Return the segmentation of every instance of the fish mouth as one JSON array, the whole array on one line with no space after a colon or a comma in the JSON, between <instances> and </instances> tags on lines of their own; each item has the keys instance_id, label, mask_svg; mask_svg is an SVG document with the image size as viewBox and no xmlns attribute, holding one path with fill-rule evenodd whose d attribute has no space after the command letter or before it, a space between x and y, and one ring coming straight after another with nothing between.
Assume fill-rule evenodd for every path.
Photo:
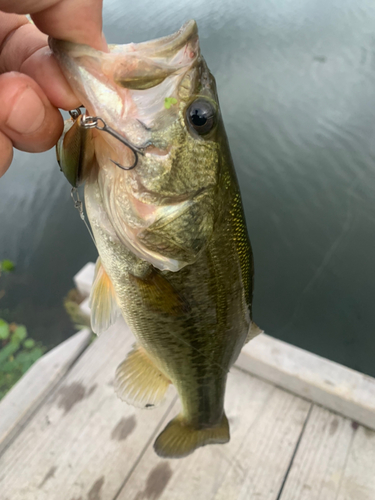
<instances>
[{"instance_id":1,"label":"fish mouth","mask_svg":"<svg viewBox=\"0 0 375 500\"><path fill-rule=\"evenodd\" d=\"M150 41L120 45L108 45L109 52L103 52L86 45L50 38L49 45L68 79L74 81L74 88L80 87L84 84L89 87L90 82L84 80L91 74L98 80L110 87L114 83L126 89L137 90L147 90L163 82L166 78L174 73L179 73L194 62L200 54L197 23L193 20L189 20L176 33Z\"/></svg>"},{"instance_id":2,"label":"fish mouth","mask_svg":"<svg viewBox=\"0 0 375 500\"><path fill-rule=\"evenodd\" d=\"M159 121L164 126L178 117L178 103L167 108L165 104L167 98L180 103L181 83L185 75L197 65L200 59L200 52L197 23L193 20L186 23L174 34L146 42L121 45L109 45L109 52L102 52L85 45L54 39L49 40L50 47L65 75L79 99L90 115L101 117L110 126L127 137L135 145L149 141L152 130ZM191 92L182 85L182 90L185 94Z\"/></svg>"},{"instance_id":3,"label":"fish mouth","mask_svg":"<svg viewBox=\"0 0 375 500\"><path fill-rule=\"evenodd\" d=\"M140 214L140 215L146 212L149 214L153 213L164 207L174 207L181 206L184 204L193 202L213 186L209 186L179 195L169 196L162 196L157 192L142 190L140 190L141 196L133 192L128 193L129 198L134 206Z\"/></svg>"},{"instance_id":4,"label":"fish mouth","mask_svg":"<svg viewBox=\"0 0 375 500\"><path fill-rule=\"evenodd\" d=\"M198 39L198 30L196 20L189 20L176 32L170 35L152 40L138 43L131 43L120 45L109 44L109 54L141 53L150 57L157 58L164 58L173 56L178 51L189 43L194 44ZM54 55L61 59L65 53L72 57L77 57L81 55L89 53L94 56L95 54L100 52L86 45L78 44L72 42L56 39L49 37L49 45Z\"/></svg>"}]
</instances>

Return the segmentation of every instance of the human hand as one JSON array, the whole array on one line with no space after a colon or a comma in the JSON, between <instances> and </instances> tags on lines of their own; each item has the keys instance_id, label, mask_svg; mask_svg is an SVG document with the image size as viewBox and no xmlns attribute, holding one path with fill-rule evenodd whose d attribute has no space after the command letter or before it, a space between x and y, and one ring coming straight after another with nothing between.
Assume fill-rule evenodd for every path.
<instances>
[{"instance_id":1,"label":"human hand","mask_svg":"<svg viewBox=\"0 0 375 500\"><path fill-rule=\"evenodd\" d=\"M80 105L64 77L48 46L48 35L55 38L86 44L98 49L105 50L106 44L102 34L102 0L0 0L0 177L6 172L13 158L13 147L27 152L38 152L47 150L54 146L63 130L63 120L57 108L72 109ZM25 13L31 14L35 26L26 19Z\"/></svg>"}]
</instances>

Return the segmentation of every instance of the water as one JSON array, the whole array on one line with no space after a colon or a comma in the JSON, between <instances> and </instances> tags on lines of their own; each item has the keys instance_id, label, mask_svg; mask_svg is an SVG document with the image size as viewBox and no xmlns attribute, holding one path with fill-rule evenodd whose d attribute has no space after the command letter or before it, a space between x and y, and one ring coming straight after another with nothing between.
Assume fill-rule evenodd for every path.
<instances>
[{"instance_id":1,"label":"water","mask_svg":"<svg viewBox=\"0 0 375 500\"><path fill-rule=\"evenodd\" d=\"M256 277L254 311L256 321L267 333L356 369L375 376L374 298L375 294L375 166L375 4L370 0L292 0L276 1L236 0L230 3L219 0L160 1L142 0L124 5L121 0L106 0L104 9L105 33L111 43L137 42L172 33L192 16L198 21L202 51L217 80L222 111L242 192L248 226L254 252ZM62 305L63 297L72 286L72 276L89 260L95 260L96 251L70 200L69 188L55 162L54 151L39 155L16 153L13 166L0 183L0 257L15 260L18 272L5 278L7 295L0 301L1 315L27 325L31 335L50 345L57 344L73 332Z\"/></svg>"}]
</instances>

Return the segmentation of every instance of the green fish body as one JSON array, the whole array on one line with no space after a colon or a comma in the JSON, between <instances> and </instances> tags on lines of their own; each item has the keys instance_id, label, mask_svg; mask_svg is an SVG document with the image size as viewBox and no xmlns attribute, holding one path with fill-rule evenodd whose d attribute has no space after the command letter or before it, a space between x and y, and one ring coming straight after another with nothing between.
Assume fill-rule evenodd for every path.
<instances>
[{"instance_id":1,"label":"green fish body","mask_svg":"<svg viewBox=\"0 0 375 500\"><path fill-rule=\"evenodd\" d=\"M91 297L92 328L98 334L104 331L122 314L137 339L137 343L116 372L116 391L120 398L138 407L151 408L162 402L170 382L175 386L181 401L181 413L169 423L156 440L154 447L158 455L165 457L184 457L202 445L229 442L229 426L224 411L224 398L227 375L245 342L260 332L251 319L253 277L253 262L238 185L220 112L215 82L200 53L196 23L190 20L174 35L149 42L111 47L109 53L98 52L90 47L52 40L51 47L71 85L90 115L97 116L143 152L133 170L123 170L134 163L134 152L114 137L102 131L82 128L81 117L68 123L58 146L60 166L73 186L85 180L85 204L99 254Z\"/></svg>"}]
</instances>

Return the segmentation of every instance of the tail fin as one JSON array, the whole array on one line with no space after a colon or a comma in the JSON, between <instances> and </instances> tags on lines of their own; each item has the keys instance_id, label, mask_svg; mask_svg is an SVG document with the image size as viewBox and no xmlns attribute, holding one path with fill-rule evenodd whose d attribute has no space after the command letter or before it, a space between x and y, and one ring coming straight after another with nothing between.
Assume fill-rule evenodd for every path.
<instances>
[{"instance_id":1,"label":"tail fin","mask_svg":"<svg viewBox=\"0 0 375 500\"><path fill-rule=\"evenodd\" d=\"M167 458L182 458L192 453L197 448L210 444L222 444L227 443L230 439L229 424L226 416L223 413L222 421L218 426L207 428L197 429L186 423L181 415L174 418L158 436L154 444L155 451L160 457Z\"/></svg>"}]
</instances>

